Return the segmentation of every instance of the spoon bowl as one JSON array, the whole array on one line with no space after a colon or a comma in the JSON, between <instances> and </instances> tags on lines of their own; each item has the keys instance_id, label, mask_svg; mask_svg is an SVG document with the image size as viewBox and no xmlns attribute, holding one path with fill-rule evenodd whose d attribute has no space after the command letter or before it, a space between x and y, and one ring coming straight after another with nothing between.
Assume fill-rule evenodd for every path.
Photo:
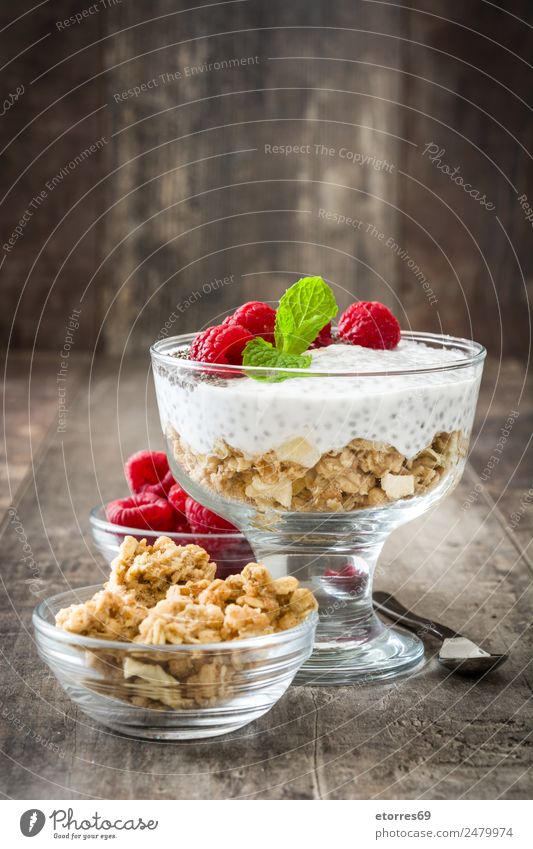
<instances>
[{"instance_id":1,"label":"spoon bowl","mask_svg":"<svg viewBox=\"0 0 533 849\"><path fill-rule=\"evenodd\" d=\"M493 670L507 660L509 655L505 654L488 654L485 656L466 658L438 658L440 664L455 673L463 675L482 675Z\"/></svg>"},{"instance_id":2,"label":"spoon bowl","mask_svg":"<svg viewBox=\"0 0 533 849\"><path fill-rule=\"evenodd\" d=\"M457 674L472 676L481 675L493 670L508 659L508 654L495 654L487 652L471 641L449 627L423 617L406 608L390 594L378 591L373 593L373 604L376 609L397 623L416 632L419 636L423 633L429 633L443 641L438 657L439 663L451 671Z\"/></svg>"}]
</instances>

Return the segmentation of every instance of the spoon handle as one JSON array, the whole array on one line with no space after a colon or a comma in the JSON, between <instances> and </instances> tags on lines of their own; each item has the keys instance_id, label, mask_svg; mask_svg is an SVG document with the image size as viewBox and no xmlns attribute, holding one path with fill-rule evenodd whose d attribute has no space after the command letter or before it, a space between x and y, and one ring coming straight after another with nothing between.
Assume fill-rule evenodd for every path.
<instances>
[{"instance_id":1,"label":"spoon handle","mask_svg":"<svg viewBox=\"0 0 533 849\"><path fill-rule=\"evenodd\" d=\"M375 608L396 622L403 624L410 629L415 631L421 628L430 633L442 639L460 636L458 633L446 626L418 615L404 607L398 600L388 593L378 591L373 593L373 603Z\"/></svg>"}]
</instances>

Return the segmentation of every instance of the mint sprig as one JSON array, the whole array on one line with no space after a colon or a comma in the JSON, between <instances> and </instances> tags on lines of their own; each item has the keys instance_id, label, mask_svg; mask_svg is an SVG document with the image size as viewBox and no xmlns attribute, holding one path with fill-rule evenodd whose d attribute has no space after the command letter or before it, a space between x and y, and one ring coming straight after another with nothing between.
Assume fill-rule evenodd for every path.
<instances>
[{"instance_id":1,"label":"mint sprig","mask_svg":"<svg viewBox=\"0 0 533 849\"><path fill-rule=\"evenodd\" d=\"M266 369L301 368L307 368L311 365L312 357L308 355L299 355L284 353L276 348L269 342L260 337L256 337L246 344L243 355L243 366L258 366ZM294 376L290 373L272 372L250 373L257 380L267 382L278 382Z\"/></svg>"},{"instance_id":2,"label":"mint sprig","mask_svg":"<svg viewBox=\"0 0 533 849\"><path fill-rule=\"evenodd\" d=\"M275 346L258 336L246 344L243 354L243 366L257 366L267 369L305 369L311 366L312 356L304 354L323 328L327 325L336 314L338 309L333 292L321 277L307 277L299 280L288 289L280 300L276 315L274 332ZM287 373L266 371L259 373L250 372L250 376L259 381L270 382L281 381L298 375Z\"/></svg>"},{"instance_id":3,"label":"mint sprig","mask_svg":"<svg viewBox=\"0 0 533 849\"><path fill-rule=\"evenodd\" d=\"M300 354L308 349L322 328L327 325L336 314L338 309L334 295L331 289L320 276L303 278L298 281L287 290L280 300L276 314L275 331L275 340L276 348L285 353Z\"/></svg>"}]
</instances>

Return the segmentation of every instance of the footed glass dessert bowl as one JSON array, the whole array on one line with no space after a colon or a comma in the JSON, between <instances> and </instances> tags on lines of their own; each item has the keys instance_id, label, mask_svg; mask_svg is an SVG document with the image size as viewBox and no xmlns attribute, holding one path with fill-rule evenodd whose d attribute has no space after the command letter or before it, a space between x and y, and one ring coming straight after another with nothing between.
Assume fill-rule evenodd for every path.
<instances>
[{"instance_id":1,"label":"footed glass dessert bowl","mask_svg":"<svg viewBox=\"0 0 533 849\"><path fill-rule=\"evenodd\" d=\"M314 652L296 679L321 685L386 679L411 671L423 663L423 645L417 636L383 624L372 608L372 577L382 546L393 529L421 515L456 486L464 469L485 354L483 346L469 340L425 333L402 332L400 342L390 351L337 342L308 351L312 361L306 370L199 362L188 357L195 334L178 336L154 343L151 353L158 404L170 465L175 478L192 497L240 528L249 540L258 561L266 565L275 578L291 574L312 591L320 604Z\"/></svg>"}]
</instances>

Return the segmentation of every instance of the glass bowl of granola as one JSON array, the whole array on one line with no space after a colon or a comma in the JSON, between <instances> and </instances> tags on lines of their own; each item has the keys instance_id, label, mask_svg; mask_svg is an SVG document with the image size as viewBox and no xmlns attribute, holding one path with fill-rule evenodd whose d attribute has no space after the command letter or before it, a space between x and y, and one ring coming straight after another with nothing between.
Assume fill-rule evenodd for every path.
<instances>
[{"instance_id":1,"label":"glass bowl of granola","mask_svg":"<svg viewBox=\"0 0 533 849\"><path fill-rule=\"evenodd\" d=\"M372 610L372 575L385 540L396 527L419 516L453 490L463 474L486 350L474 341L438 334L403 331L391 311L378 302L353 303L332 327L337 307L332 292L320 277L301 279L284 294L276 310L256 302L242 306L220 326L156 342L151 349L156 394L172 474L189 495L243 530L257 555L275 575L294 575L318 597L320 617L315 652L298 679L339 684L392 677L418 668L424 656L419 638L383 624Z\"/></svg>"},{"instance_id":2,"label":"glass bowl of granola","mask_svg":"<svg viewBox=\"0 0 533 849\"><path fill-rule=\"evenodd\" d=\"M273 579L262 564L248 564L241 574L215 579L216 568L206 551L196 545L180 546L164 535L151 543L126 536L112 565L110 577L104 586L70 590L43 601L34 611L33 620L39 654L53 672L65 692L87 715L113 730L141 738L164 740L177 740L209 737L231 732L260 717L279 700L312 650L317 619L317 604L312 594L293 578Z\"/></svg>"}]
</instances>

